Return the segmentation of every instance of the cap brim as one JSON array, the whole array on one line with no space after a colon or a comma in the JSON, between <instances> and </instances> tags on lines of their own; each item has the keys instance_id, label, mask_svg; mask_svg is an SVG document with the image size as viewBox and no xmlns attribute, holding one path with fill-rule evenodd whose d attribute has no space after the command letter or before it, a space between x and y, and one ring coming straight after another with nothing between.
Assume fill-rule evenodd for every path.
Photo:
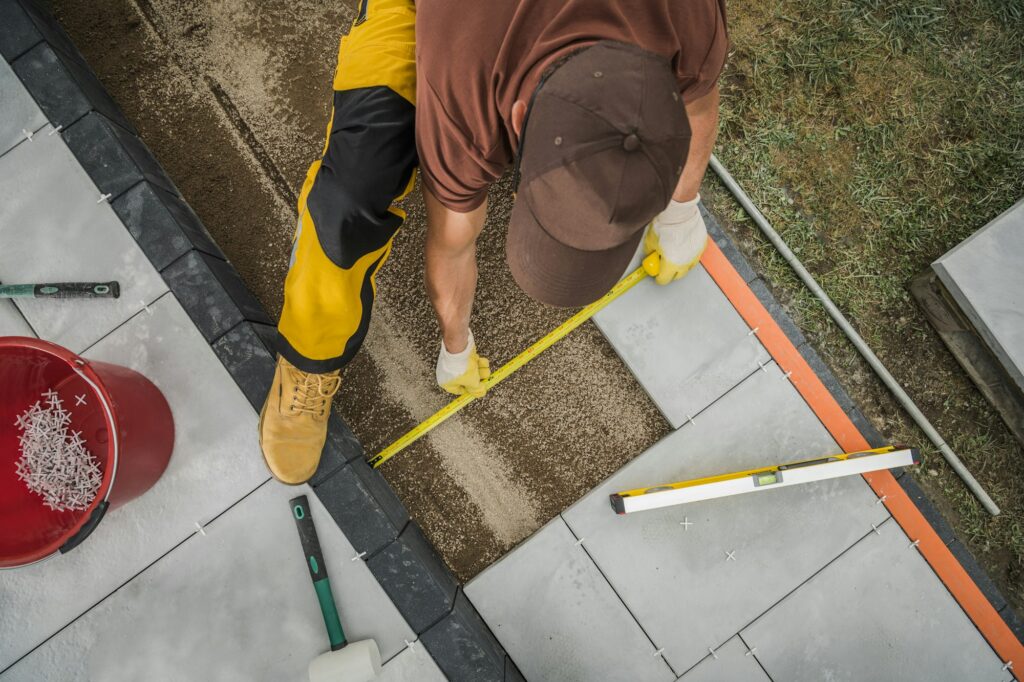
<instances>
[{"instance_id":1,"label":"cap brim","mask_svg":"<svg viewBox=\"0 0 1024 682\"><path fill-rule=\"evenodd\" d=\"M514 278L520 287L533 298L549 305L561 307L580 307L595 301L606 293L618 282L635 253L645 230L640 229L623 243L609 249L600 251L585 251L568 246L552 238L537 221L521 196L514 206L509 225L506 246L507 261Z\"/></svg>"}]
</instances>

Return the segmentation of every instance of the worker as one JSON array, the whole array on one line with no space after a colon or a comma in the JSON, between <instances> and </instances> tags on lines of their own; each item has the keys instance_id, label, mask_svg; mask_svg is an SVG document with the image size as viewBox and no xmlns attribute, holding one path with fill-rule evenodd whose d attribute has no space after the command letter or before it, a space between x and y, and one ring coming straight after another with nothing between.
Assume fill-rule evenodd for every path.
<instances>
[{"instance_id":1,"label":"worker","mask_svg":"<svg viewBox=\"0 0 1024 682\"><path fill-rule=\"evenodd\" d=\"M717 83L728 47L723 0L362 0L350 32L341 40L333 86L333 109L321 158L313 163L302 187L278 336L278 357L273 383L260 417L260 443L270 471L283 483L300 484L314 475L325 440L331 400L341 384L340 370L355 356L367 332L378 274L406 213L394 204L411 192L418 164L427 220L425 255L426 287L442 333L435 378L442 389L454 394L484 395L489 370L469 326L477 275L475 243L485 221L487 188L511 167L516 197L506 237L506 260L516 282L532 297L551 306L585 306L605 294L623 274L640 244L660 261L659 285L680 278L697 263L709 238L698 208L698 191L716 138L719 98Z\"/></svg>"}]
</instances>

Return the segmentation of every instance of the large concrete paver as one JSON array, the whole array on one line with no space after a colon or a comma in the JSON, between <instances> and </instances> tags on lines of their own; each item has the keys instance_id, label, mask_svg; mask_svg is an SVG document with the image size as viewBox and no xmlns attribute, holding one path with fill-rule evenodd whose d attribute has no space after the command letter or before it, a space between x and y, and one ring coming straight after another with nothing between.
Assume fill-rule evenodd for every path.
<instances>
[{"instance_id":1,"label":"large concrete paver","mask_svg":"<svg viewBox=\"0 0 1024 682\"><path fill-rule=\"evenodd\" d=\"M673 427L677 428L739 382L762 363L770 361L769 355L702 266L698 266L682 280L663 287L648 278L593 317L597 325Z\"/></svg>"},{"instance_id":2,"label":"large concrete paver","mask_svg":"<svg viewBox=\"0 0 1024 682\"><path fill-rule=\"evenodd\" d=\"M168 468L156 485L140 498L109 512L86 542L69 553L30 567L0 572L0 613L17 615L0 618L0 671L5 668L196 531L194 523L206 523L269 478L257 444L256 414L174 297L168 294L154 304L101 341L83 356L127 366L147 376L165 394L175 419L175 446Z\"/></svg>"},{"instance_id":3,"label":"large concrete paver","mask_svg":"<svg viewBox=\"0 0 1024 682\"><path fill-rule=\"evenodd\" d=\"M683 682L772 682L747 648L739 636L735 636L723 645L707 655L703 660L679 678Z\"/></svg>"},{"instance_id":4,"label":"large concrete paver","mask_svg":"<svg viewBox=\"0 0 1024 682\"><path fill-rule=\"evenodd\" d=\"M27 141L25 133L31 134L41 129L47 122L45 116L7 62L0 58L0 157L21 142Z\"/></svg>"},{"instance_id":5,"label":"large concrete paver","mask_svg":"<svg viewBox=\"0 0 1024 682\"><path fill-rule=\"evenodd\" d=\"M381 675L377 677L375 682L445 682L447 679L421 643L410 649L400 653L385 664Z\"/></svg>"},{"instance_id":6,"label":"large concrete paver","mask_svg":"<svg viewBox=\"0 0 1024 682\"><path fill-rule=\"evenodd\" d=\"M618 516L609 508L609 493L839 452L838 446L775 364L757 371L690 423L678 429L590 492L562 515L574 533L583 538L592 558L676 671L687 670L785 595L889 516L859 476Z\"/></svg>"},{"instance_id":7,"label":"large concrete paver","mask_svg":"<svg viewBox=\"0 0 1024 682\"><path fill-rule=\"evenodd\" d=\"M772 678L794 682L827 680L844 681L866 680L1001 681L1012 679L998 658L895 521L890 519L807 582L740 633Z\"/></svg>"},{"instance_id":8,"label":"large concrete paver","mask_svg":"<svg viewBox=\"0 0 1024 682\"><path fill-rule=\"evenodd\" d=\"M655 653L651 643L560 517L556 517L509 555L483 572L466 586L465 593L528 680L590 681L595 680L639 682L649 680L672 680L676 676Z\"/></svg>"},{"instance_id":9,"label":"large concrete paver","mask_svg":"<svg viewBox=\"0 0 1024 682\"><path fill-rule=\"evenodd\" d=\"M45 125L30 141L19 145L0 158L0 245L0 281L13 284L64 281L120 281L121 297L115 300L43 300L19 299L16 304L41 337L79 353L167 291L167 287L106 201L99 201L101 195L59 135L49 134L54 128Z\"/></svg>"},{"instance_id":10,"label":"large concrete paver","mask_svg":"<svg viewBox=\"0 0 1024 682\"><path fill-rule=\"evenodd\" d=\"M933 265L935 272L991 348L997 355L1020 389L1024 390L1024 260L1024 200L1021 200L969 238L937 260Z\"/></svg>"},{"instance_id":11,"label":"large concrete paver","mask_svg":"<svg viewBox=\"0 0 1024 682\"><path fill-rule=\"evenodd\" d=\"M355 551L308 486L291 488L271 480L204 528L205 535L197 534L17 664L0 679L13 681L62 680L94 680L108 682L211 680L308 680L307 663L330 647L287 501L301 493L308 496L346 636L352 641L374 638L385 660L400 657L382 679L396 681L442 679L429 656L406 651L406 642L416 638L362 560L352 562Z\"/></svg>"}]
</instances>

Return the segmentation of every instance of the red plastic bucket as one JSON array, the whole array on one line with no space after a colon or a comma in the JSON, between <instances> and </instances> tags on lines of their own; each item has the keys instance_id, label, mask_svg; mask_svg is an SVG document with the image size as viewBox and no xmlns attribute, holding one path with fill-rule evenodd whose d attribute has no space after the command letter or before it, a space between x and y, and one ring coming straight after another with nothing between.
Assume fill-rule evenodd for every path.
<instances>
[{"instance_id":1,"label":"red plastic bucket","mask_svg":"<svg viewBox=\"0 0 1024 682\"><path fill-rule=\"evenodd\" d=\"M160 391L144 376L129 369L98 361L85 360L55 344L31 338L0 336L0 568L23 566L75 548L97 527L105 512L141 495L157 482L167 465L174 445L174 427L169 406ZM71 416L70 429L81 432L85 445L101 466L102 480L97 496L85 511L56 511L51 509L16 476L16 463L20 456L18 418L48 390L56 391Z\"/></svg>"}]
</instances>

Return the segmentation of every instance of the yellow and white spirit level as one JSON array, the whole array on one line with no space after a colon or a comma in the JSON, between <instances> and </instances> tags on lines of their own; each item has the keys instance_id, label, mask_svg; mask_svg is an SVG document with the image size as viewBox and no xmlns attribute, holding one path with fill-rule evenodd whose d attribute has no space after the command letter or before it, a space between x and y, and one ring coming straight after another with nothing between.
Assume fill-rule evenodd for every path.
<instances>
[{"instance_id":1,"label":"yellow and white spirit level","mask_svg":"<svg viewBox=\"0 0 1024 682\"><path fill-rule=\"evenodd\" d=\"M882 448L836 455L679 482L629 490L610 495L611 506L618 515L704 500L785 487L800 484L916 464L920 462L919 449L888 446Z\"/></svg>"}]
</instances>

